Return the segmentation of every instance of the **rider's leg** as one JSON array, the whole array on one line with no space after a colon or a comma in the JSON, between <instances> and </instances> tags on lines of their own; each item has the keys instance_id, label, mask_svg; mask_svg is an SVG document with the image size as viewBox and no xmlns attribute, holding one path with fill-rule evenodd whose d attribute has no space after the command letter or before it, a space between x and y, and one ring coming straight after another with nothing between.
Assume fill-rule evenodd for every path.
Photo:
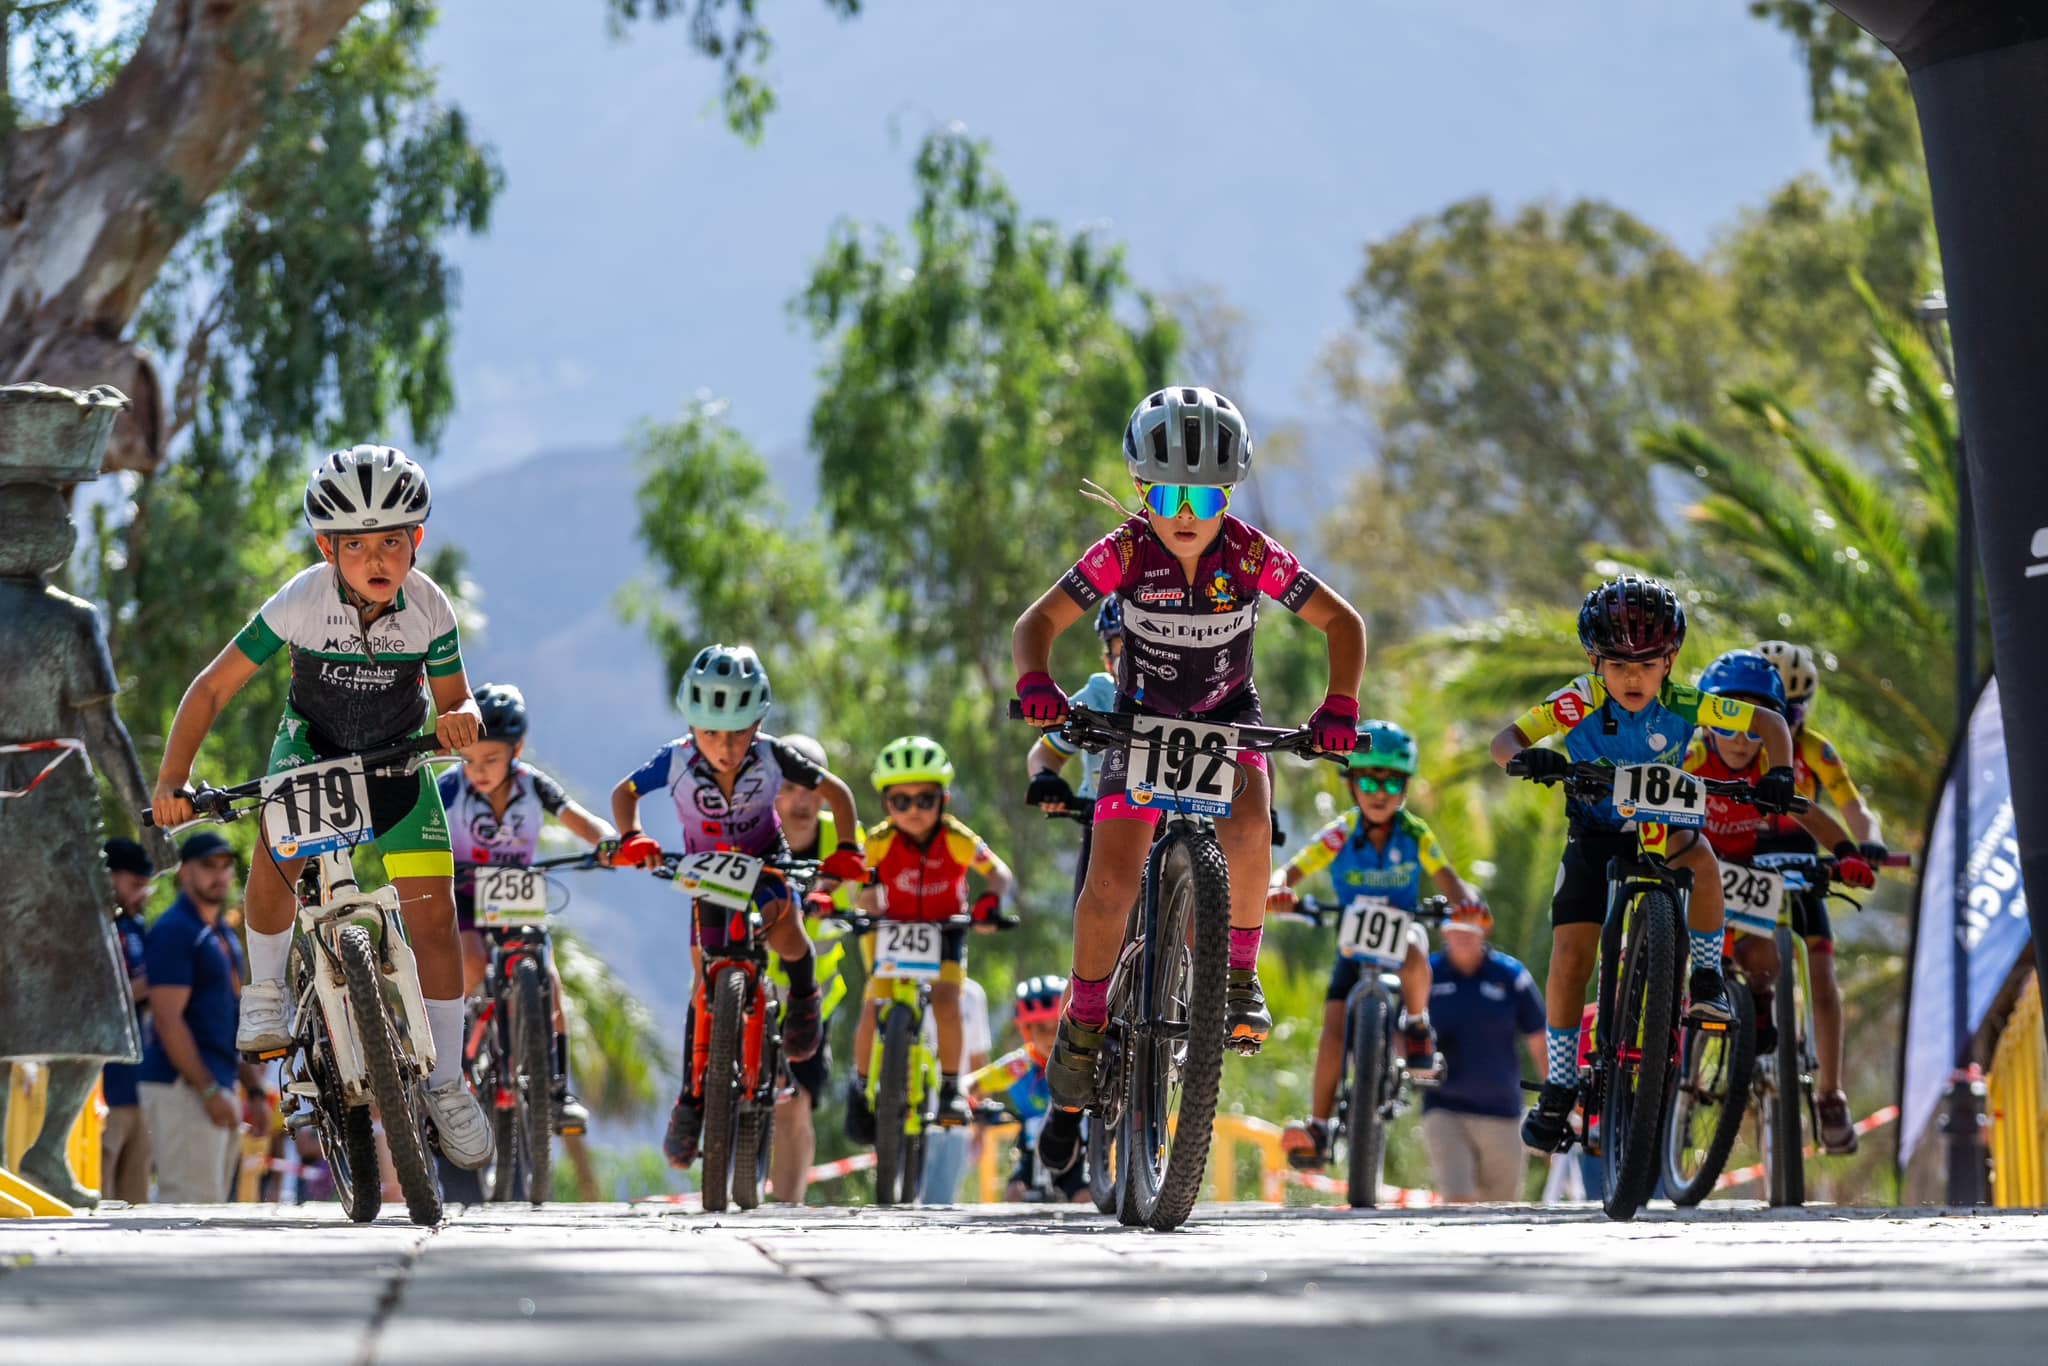
<instances>
[{"instance_id":1,"label":"rider's leg","mask_svg":"<svg viewBox=\"0 0 2048 1366\"><path fill-rule=\"evenodd\" d=\"M258 839L245 887L244 912L251 983L282 983L296 911L296 885L305 860L299 859L279 864L266 843Z\"/></svg>"},{"instance_id":2,"label":"rider's leg","mask_svg":"<svg viewBox=\"0 0 2048 1366\"><path fill-rule=\"evenodd\" d=\"M877 1029L878 1001L871 995L862 1001L854 1036L852 1065L854 1073L864 1085L870 1072L870 1063Z\"/></svg>"},{"instance_id":3,"label":"rider's leg","mask_svg":"<svg viewBox=\"0 0 2048 1366\"><path fill-rule=\"evenodd\" d=\"M1072 973L1077 992L1068 1012L1079 1022L1097 1028L1107 1017L1102 994L1122 947L1125 924L1138 895L1156 821L1137 818L1100 819L1094 831L1083 894L1076 908ZM1098 987L1093 995L1081 988Z\"/></svg>"},{"instance_id":4,"label":"rider's leg","mask_svg":"<svg viewBox=\"0 0 2048 1366\"><path fill-rule=\"evenodd\" d=\"M455 899L450 875L393 877L393 884L399 892L401 913L416 962L436 1055L434 1067L427 1080L430 1090L460 1076L463 1040L464 1000L462 953L455 927Z\"/></svg>"},{"instance_id":5,"label":"rider's leg","mask_svg":"<svg viewBox=\"0 0 2048 1366\"><path fill-rule=\"evenodd\" d=\"M1817 1090L1828 1094L1842 1089L1842 1067L1844 1022L1842 997L1835 971L1832 939L1816 936L1808 940L1808 981L1813 997L1815 1040L1818 1068Z\"/></svg>"},{"instance_id":6,"label":"rider's leg","mask_svg":"<svg viewBox=\"0 0 2048 1366\"><path fill-rule=\"evenodd\" d=\"M1547 1079L1556 1082L1577 1081L1577 1048L1586 994L1597 961L1601 924L1572 923L1553 926L1553 949L1547 973L1545 996L1547 1031L1551 1037ZM1568 1036L1569 1045L1561 1060L1557 1042L1559 1034Z\"/></svg>"},{"instance_id":7,"label":"rider's leg","mask_svg":"<svg viewBox=\"0 0 2048 1366\"><path fill-rule=\"evenodd\" d=\"M1340 1086L1345 1038L1347 1003L1343 998L1325 1000L1312 1081L1312 1119L1326 1121L1333 1115L1337 1091Z\"/></svg>"},{"instance_id":8,"label":"rider's leg","mask_svg":"<svg viewBox=\"0 0 2048 1366\"><path fill-rule=\"evenodd\" d=\"M1405 1013L1411 1020L1427 1017L1433 978L1426 946L1426 931L1421 931L1422 944L1416 942L1417 934L1411 933L1400 974L1402 1002ZM1419 926L1411 926L1411 931L1420 931Z\"/></svg>"},{"instance_id":9,"label":"rider's leg","mask_svg":"<svg viewBox=\"0 0 2048 1366\"><path fill-rule=\"evenodd\" d=\"M815 1157L814 1105L810 1092L801 1084L793 1087L789 1095L776 1102L773 1126L775 1141L771 1161L771 1196L778 1202L796 1205L803 1204L807 1187L807 1172Z\"/></svg>"},{"instance_id":10,"label":"rider's leg","mask_svg":"<svg viewBox=\"0 0 2048 1366\"><path fill-rule=\"evenodd\" d=\"M477 995L483 984L488 965L488 956L481 933L473 929L460 930L459 937L463 974L463 993L465 997Z\"/></svg>"},{"instance_id":11,"label":"rider's leg","mask_svg":"<svg viewBox=\"0 0 2048 1366\"><path fill-rule=\"evenodd\" d=\"M1230 814L1217 822L1217 837L1229 865L1232 941L1231 966L1240 968L1256 966L1257 947L1264 922L1271 868L1273 826L1269 805L1270 784L1263 763L1245 762L1245 785ZM1247 762L1260 756L1244 755ZM1250 961L1244 961L1248 948Z\"/></svg>"},{"instance_id":12,"label":"rider's leg","mask_svg":"<svg viewBox=\"0 0 2048 1366\"><path fill-rule=\"evenodd\" d=\"M961 1054L962 1033L961 1014L961 986L959 980L948 980L944 976L933 984L931 1001L938 1042L938 1051L942 1073L954 1075L945 1064L951 1063L957 1067Z\"/></svg>"},{"instance_id":13,"label":"rider's leg","mask_svg":"<svg viewBox=\"0 0 2048 1366\"><path fill-rule=\"evenodd\" d=\"M1708 841L1695 831L1673 834L1673 852L1667 857L1672 866L1692 872L1693 880L1688 902L1688 953L1691 970L1687 1018L1710 1026L1732 1022L1735 1014L1728 1000L1721 970L1724 935L1724 907L1719 864Z\"/></svg>"}]
</instances>

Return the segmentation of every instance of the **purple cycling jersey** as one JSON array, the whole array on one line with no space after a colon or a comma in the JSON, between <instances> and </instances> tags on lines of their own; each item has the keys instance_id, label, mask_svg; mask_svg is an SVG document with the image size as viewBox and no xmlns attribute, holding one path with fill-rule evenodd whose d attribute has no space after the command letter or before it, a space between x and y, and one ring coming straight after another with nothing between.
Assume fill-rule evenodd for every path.
<instances>
[{"instance_id":1,"label":"purple cycling jersey","mask_svg":"<svg viewBox=\"0 0 2048 1366\"><path fill-rule=\"evenodd\" d=\"M1219 535L1202 554L1193 584L1189 583L1180 562L1152 530L1147 518L1139 515L1122 524L1088 550L1060 582L1067 594L1085 609L1111 593L1121 596L1125 645L1116 680L1119 695L1147 711L1172 716L1194 716L1210 712L1252 690L1254 632L1261 593L1298 613L1320 586L1290 552L1266 534L1234 517L1224 516Z\"/></svg>"},{"instance_id":2,"label":"purple cycling jersey","mask_svg":"<svg viewBox=\"0 0 2048 1366\"><path fill-rule=\"evenodd\" d=\"M784 780L814 790L824 778L820 769L775 738L762 733L757 737L737 774L730 799L719 787L711 767L689 735L671 741L629 779L632 790L639 797L666 786L674 799L685 852L705 852L724 848L763 858L774 855L782 846L780 822L773 803Z\"/></svg>"}]
</instances>

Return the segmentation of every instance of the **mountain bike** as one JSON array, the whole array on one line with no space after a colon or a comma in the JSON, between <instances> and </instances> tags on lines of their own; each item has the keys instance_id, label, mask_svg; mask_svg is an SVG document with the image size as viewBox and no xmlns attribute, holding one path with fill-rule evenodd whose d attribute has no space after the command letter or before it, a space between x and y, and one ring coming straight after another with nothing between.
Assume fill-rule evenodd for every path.
<instances>
[{"instance_id":1,"label":"mountain bike","mask_svg":"<svg viewBox=\"0 0 2048 1366\"><path fill-rule=\"evenodd\" d=\"M867 1101L875 1118L875 1203L881 1206L915 1203L922 1179L926 1132L937 1124L937 1101L941 1078L939 1061L925 1041L922 1027L931 1005L932 987L941 974L943 932L972 926L972 917L960 915L937 921L900 921L858 912L840 912L831 917L856 935L876 935L874 961L868 977L886 983L889 994L878 1000L876 1026L867 1077ZM998 929L1012 928L1019 922L1012 915L990 922Z\"/></svg>"},{"instance_id":2,"label":"mountain bike","mask_svg":"<svg viewBox=\"0 0 2048 1366\"><path fill-rule=\"evenodd\" d=\"M423 1090L436 1058L413 953L409 946L394 885L364 893L349 862L354 847L373 842L367 781L372 776L411 776L439 749L434 737L422 736L375 750L314 762L234 786L180 791L205 818L225 824L258 811L264 840L280 864L304 859L296 884L297 914L285 981L291 1008L290 1044L258 1061L283 1060L285 1123L290 1134L316 1127L341 1206L359 1224L376 1218L383 1201L372 1107L376 1111L410 1217L418 1225L434 1225L442 1216L442 1197L428 1143Z\"/></svg>"},{"instance_id":3,"label":"mountain bike","mask_svg":"<svg viewBox=\"0 0 2048 1366\"><path fill-rule=\"evenodd\" d=\"M764 876L785 881L792 901L802 903L822 864L814 860L765 859L728 850L694 853L666 853L652 874L671 881L694 901L693 912L701 917L707 908L726 916L725 946L704 954L704 970L692 994L687 1067L688 1090L700 1098L703 1118L700 1183L703 1208L708 1212L757 1207L772 1154L774 1100L790 1085L780 1040L781 992L770 975L761 914L752 901Z\"/></svg>"},{"instance_id":4,"label":"mountain bike","mask_svg":"<svg viewBox=\"0 0 2048 1366\"><path fill-rule=\"evenodd\" d=\"M1704 827L1708 795L1730 796L1755 803L1755 789L1747 782L1706 779L1666 764L1611 766L1579 762L1557 775L1532 775L1516 760L1507 765L1508 775L1545 785L1562 784L1571 796L1593 802L1612 796L1618 813L1635 824L1637 857L1610 859L1608 905L1601 936L1593 1052L1580 1086L1586 1149L1604 1163L1604 1210L1612 1220L1630 1220L1654 1192L1661 1168L1659 1139L1665 1115L1665 1096L1677 1077L1685 1034L1727 1035L1730 1026L1716 1021L1680 1026L1687 965L1687 915L1692 875L1666 863L1672 830ZM1790 810L1804 810L1806 803L1795 797Z\"/></svg>"},{"instance_id":5,"label":"mountain bike","mask_svg":"<svg viewBox=\"0 0 2048 1366\"><path fill-rule=\"evenodd\" d=\"M1406 1108L1409 1085L1434 1086L1435 1080L1409 1077L1405 1053L1397 1047L1400 983L1398 972L1406 957L1409 924L1442 925L1450 916L1450 902L1442 896L1427 897L1415 911L1403 911L1379 897L1360 896L1343 905L1302 897L1294 910L1268 918L1297 919L1315 925L1337 922L1339 956L1361 960L1367 966L1346 998L1344 1060L1341 1074L1350 1084L1340 1085L1331 1127L1332 1152L1341 1144L1346 1154L1347 1202L1351 1208L1375 1208L1384 1167L1386 1134Z\"/></svg>"},{"instance_id":6,"label":"mountain bike","mask_svg":"<svg viewBox=\"0 0 2048 1366\"><path fill-rule=\"evenodd\" d=\"M1123 946L1108 989L1108 1021L1097 1065L1095 1098L1088 1108L1091 1127L1113 1132L1119 1168L1115 1211L1121 1223L1171 1231L1186 1220L1199 1193L1206 1169L1225 1044L1230 901L1227 862L1215 833L1214 819L1228 814L1236 796L1240 752L1286 752L1343 763L1346 756L1320 754L1307 731L1235 726L1073 707L1061 737L1082 750L1129 749L1129 797L1134 804L1167 813L1155 833L1138 898L1128 915ZM1021 720L1021 706L1013 701L1009 715Z\"/></svg>"},{"instance_id":7,"label":"mountain bike","mask_svg":"<svg viewBox=\"0 0 2048 1366\"><path fill-rule=\"evenodd\" d=\"M594 856L587 854L554 858L527 865L457 865L473 869L475 920L490 952L481 1002L469 1024L473 1056L468 1067L472 1087L492 1114L496 1156L487 1184L488 1198L496 1203L523 1199L538 1207L549 1199L554 1087L558 1076L553 1045L555 1011L549 933L549 869L596 868Z\"/></svg>"}]
</instances>

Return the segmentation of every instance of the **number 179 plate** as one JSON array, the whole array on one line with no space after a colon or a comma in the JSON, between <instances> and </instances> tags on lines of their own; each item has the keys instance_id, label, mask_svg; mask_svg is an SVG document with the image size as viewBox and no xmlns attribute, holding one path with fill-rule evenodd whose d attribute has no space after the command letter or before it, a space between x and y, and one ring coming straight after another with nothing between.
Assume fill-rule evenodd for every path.
<instances>
[{"instance_id":1,"label":"number 179 plate","mask_svg":"<svg viewBox=\"0 0 2048 1366\"><path fill-rule=\"evenodd\" d=\"M1228 760L1241 741L1239 728L1163 718L1144 717L1134 721L1128 751L1127 799L1140 808L1222 817L1230 814L1235 793L1237 768Z\"/></svg>"},{"instance_id":2,"label":"number 179 plate","mask_svg":"<svg viewBox=\"0 0 2048 1366\"><path fill-rule=\"evenodd\" d=\"M262 783L262 830L266 842L279 859L298 859L350 848L373 838L365 772L359 755L304 765L266 777Z\"/></svg>"}]
</instances>

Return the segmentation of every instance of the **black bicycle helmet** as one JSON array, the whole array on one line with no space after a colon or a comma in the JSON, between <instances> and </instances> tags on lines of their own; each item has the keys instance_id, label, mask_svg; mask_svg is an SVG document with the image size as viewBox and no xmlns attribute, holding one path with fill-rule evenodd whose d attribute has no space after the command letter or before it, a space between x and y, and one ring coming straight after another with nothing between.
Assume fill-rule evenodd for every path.
<instances>
[{"instance_id":1,"label":"black bicycle helmet","mask_svg":"<svg viewBox=\"0 0 2048 1366\"><path fill-rule=\"evenodd\" d=\"M1578 617L1579 643L1589 654L1602 658L1630 662L1647 662L1677 653L1686 636L1686 614L1674 591L1657 580L1628 573L1600 585L1586 596Z\"/></svg>"},{"instance_id":2,"label":"black bicycle helmet","mask_svg":"<svg viewBox=\"0 0 2048 1366\"><path fill-rule=\"evenodd\" d=\"M483 723L486 739L515 743L524 739L528 731L527 705L518 687L502 684L485 684L477 689L475 695Z\"/></svg>"}]
</instances>

